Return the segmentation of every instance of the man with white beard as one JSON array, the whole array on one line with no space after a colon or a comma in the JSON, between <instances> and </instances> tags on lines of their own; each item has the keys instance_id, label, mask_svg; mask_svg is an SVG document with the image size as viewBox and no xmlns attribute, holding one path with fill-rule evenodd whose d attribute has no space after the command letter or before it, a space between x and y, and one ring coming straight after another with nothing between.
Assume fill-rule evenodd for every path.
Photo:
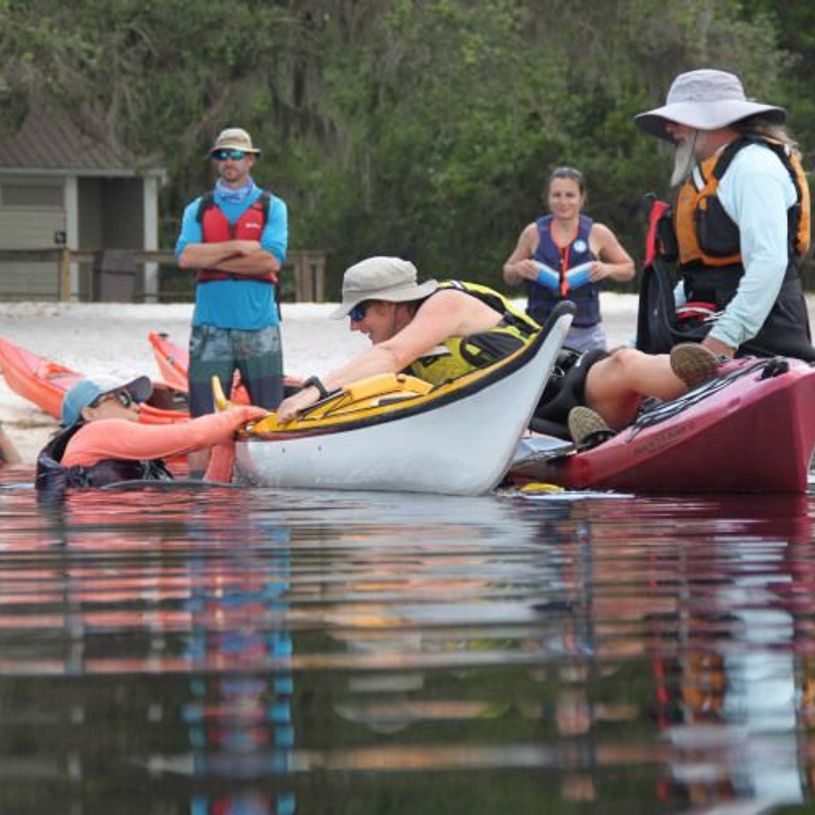
<instances>
[{"instance_id":1,"label":"man with white beard","mask_svg":"<svg viewBox=\"0 0 815 815\"><path fill-rule=\"evenodd\" d=\"M635 122L643 131L676 144L672 186L681 184L673 216L678 249L679 284L675 291L676 306L691 302L708 304L719 315L705 335L700 333L701 344L717 355L790 356L812 361L815 357L799 272L800 261L809 248L810 214L809 189L793 142L783 127L785 109L747 100L739 77L721 70L702 69L680 74L671 85L665 105L635 116Z\"/></svg>"}]
</instances>

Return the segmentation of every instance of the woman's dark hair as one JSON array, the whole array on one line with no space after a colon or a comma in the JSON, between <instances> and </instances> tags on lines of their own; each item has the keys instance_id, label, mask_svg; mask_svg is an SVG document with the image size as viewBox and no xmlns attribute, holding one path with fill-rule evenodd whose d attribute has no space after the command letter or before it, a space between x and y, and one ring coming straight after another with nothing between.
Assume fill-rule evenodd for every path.
<instances>
[{"instance_id":1,"label":"woman's dark hair","mask_svg":"<svg viewBox=\"0 0 815 815\"><path fill-rule=\"evenodd\" d=\"M580 171L575 168L567 166L561 166L553 170L549 178L546 189L545 197L548 196L548 191L551 184L555 179L564 178L575 180L577 182L581 195L584 195L586 191L586 185L584 176Z\"/></svg>"}]
</instances>

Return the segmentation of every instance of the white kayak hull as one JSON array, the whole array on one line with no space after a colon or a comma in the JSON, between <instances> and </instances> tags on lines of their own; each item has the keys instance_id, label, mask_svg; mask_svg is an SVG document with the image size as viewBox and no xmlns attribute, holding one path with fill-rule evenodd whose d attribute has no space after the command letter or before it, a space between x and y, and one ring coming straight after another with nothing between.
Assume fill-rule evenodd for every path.
<instances>
[{"instance_id":1,"label":"white kayak hull","mask_svg":"<svg viewBox=\"0 0 815 815\"><path fill-rule=\"evenodd\" d=\"M505 475L551 371L570 325L572 317L570 306L557 311L532 346L461 380L463 387L442 386L421 397L396 404L384 414L339 424L323 424L297 432L285 432L285 426L268 437L248 437L235 443L239 478L255 484L274 487L340 489L479 495L491 491Z\"/></svg>"}]
</instances>

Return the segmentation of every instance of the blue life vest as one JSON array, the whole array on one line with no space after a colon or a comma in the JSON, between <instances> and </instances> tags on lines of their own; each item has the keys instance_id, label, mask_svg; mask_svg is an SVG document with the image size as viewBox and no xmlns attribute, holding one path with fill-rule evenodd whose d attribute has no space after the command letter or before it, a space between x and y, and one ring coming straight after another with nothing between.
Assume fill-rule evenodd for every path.
<instances>
[{"instance_id":1,"label":"blue life vest","mask_svg":"<svg viewBox=\"0 0 815 815\"><path fill-rule=\"evenodd\" d=\"M553 216L548 215L538 218L536 222L539 236L538 245L532 259L541 262L562 273L582 264L597 259L590 249L589 238L594 221L588 216L580 214L577 233L571 243L562 249L553 241L551 229ZM569 292L566 298L575 303L577 309L572 325L576 327L590 327L600 322L599 283L590 282L586 285ZM527 312L538 324L543 324L555 305L564 299L561 295L546 288L533 281L525 280L528 300Z\"/></svg>"}]
</instances>

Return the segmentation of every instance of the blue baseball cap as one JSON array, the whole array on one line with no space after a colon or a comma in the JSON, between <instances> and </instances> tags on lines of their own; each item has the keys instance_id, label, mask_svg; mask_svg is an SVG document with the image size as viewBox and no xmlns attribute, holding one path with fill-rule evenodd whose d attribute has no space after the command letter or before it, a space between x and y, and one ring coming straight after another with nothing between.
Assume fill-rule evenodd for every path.
<instances>
[{"instance_id":1,"label":"blue baseball cap","mask_svg":"<svg viewBox=\"0 0 815 815\"><path fill-rule=\"evenodd\" d=\"M152 383L148 377L142 376L128 382L110 377L85 378L79 381L68 390L64 398L61 411L62 426L66 428L71 427L82 419L81 413L83 409L89 406L100 397L119 390L126 390L136 403L143 403L151 396L153 388Z\"/></svg>"}]
</instances>

